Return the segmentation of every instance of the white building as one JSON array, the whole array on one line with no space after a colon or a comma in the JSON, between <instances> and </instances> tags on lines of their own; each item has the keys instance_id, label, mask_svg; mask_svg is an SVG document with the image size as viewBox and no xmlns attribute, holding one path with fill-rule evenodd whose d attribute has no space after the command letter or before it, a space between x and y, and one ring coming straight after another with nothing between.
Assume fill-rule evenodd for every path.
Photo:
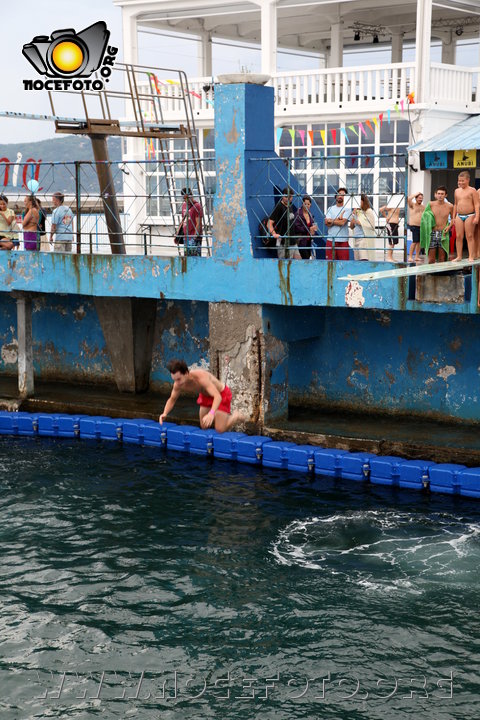
<instances>
[{"instance_id":1,"label":"white building","mask_svg":"<svg viewBox=\"0 0 480 720\"><path fill-rule=\"evenodd\" d=\"M160 34L167 32L189 37L198 49L198 76L189 78L201 155L213 158L213 109L211 84L217 73L212 61L212 46L221 40L239 44L250 43L259 47L261 62L257 70L270 76L275 90L275 120L277 127L276 145L280 156L301 158L344 157L328 179L328 164L323 166L322 174L305 170L305 188L311 193L326 196L340 180L354 193L378 188L377 206L389 198L404 191L404 168L386 157L373 171L362 162L348 162L349 155L395 154L403 152L412 143L427 139L480 111L478 84L480 68L480 6L477 0L400 0L393 5L381 0L238 0L234 3L222 0L113 0L123 10L124 58L127 63L138 63L139 33L146 31ZM278 52L286 49L298 54L306 51L318 58L317 69L277 72ZM432 173L419 170L418 155L410 154L409 191L423 190L428 199L432 190ZM433 182L455 188L456 170L436 171ZM388 50L389 62L372 65L369 60L373 46ZM172 98L167 107L166 119L173 122L181 120L172 85ZM472 43L473 67L457 65L457 57L465 56L465 40ZM214 189L213 167L207 170L207 188ZM145 149L138 144L135 149L130 144L130 155L140 157ZM177 142L171 150L181 156L182 144Z\"/></svg>"}]
</instances>

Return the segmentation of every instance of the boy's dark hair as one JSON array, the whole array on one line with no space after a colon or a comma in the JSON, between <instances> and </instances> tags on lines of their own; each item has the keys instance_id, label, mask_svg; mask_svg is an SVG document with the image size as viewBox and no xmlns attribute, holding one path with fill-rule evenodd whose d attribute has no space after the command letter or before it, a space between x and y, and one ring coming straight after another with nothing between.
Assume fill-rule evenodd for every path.
<instances>
[{"instance_id":1,"label":"boy's dark hair","mask_svg":"<svg viewBox=\"0 0 480 720\"><path fill-rule=\"evenodd\" d=\"M62 205L64 201L64 194L58 191L53 193L53 197L57 198L60 202Z\"/></svg>"},{"instance_id":2,"label":"boy's dark hair","mask_svg":"<svg viewBox=\"0 0 480 720\"><path fill-rule=\"evenodd\" d=\"M167 365L168 370L172 375L178 372L180 372L183 376L189 372L187 364L182 360L176 359L172 359Z\"/></svg>"},{"instance_id":3,"label":"boy's dark hair","mask_svg":"<svg viewBox=\"0 0 480 720\"><path fill-rule=\"evenodd\" d=\"M446 186L442 185L440 186L438 186L435 190L435 192L440 191L438 190L443 191L447 194L448 192L448 190Z\"/></svg>"},{"instance_id":4,"label":"boy's dark hair","mask_svg":"<svg viewBox=\"0 0 480 720\"><path fill-rule=\"evenodd\" d=\"M304 195L302 198L302 202L308 200L309 200L311 204L312 202L312 198L308 195Z\"/></svg>"},{"instance_id":5,"label":"boy's dark hair","mask_svg":"<svg viewBox=\"0 0 480 720\"><path fill-rule=\"evenodd\" d=\"M0 200L3 201L8 204L8 199L4 194L0 194Z\"/></svg>"},{"instance_id":6,"label":"boy's dark hair","mask_svg":"<svg viewBox=\"0 0 480 720\"><path fill-rule=\"evenodd\" d=\"M186 196L192 197L192 193L189 187L185 187L181 189L181 195L185 197Z\"/></svg>"},{"instance_id":7,"label":"boy's dark hair","mask_svg":"<svg viewBox=\"0 0 480 720\"><path fill-rule=\"evenodd\" d=\"M294 191L289 187L285 187L282 191L282 196L290 196L294 195Z\"/></svg>"}]
</instances>

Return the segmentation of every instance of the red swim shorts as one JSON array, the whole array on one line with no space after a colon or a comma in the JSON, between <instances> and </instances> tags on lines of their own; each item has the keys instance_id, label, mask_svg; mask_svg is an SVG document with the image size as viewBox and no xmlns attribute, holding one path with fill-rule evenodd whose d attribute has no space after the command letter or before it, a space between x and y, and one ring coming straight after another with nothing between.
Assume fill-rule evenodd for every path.
<instances>
[{"instance_id":1,"label":"red swim shorts","mask_svg":"<svg viewBox=\"0 0 480 720\"><path fill-rule=\"evenodd\" d=\"M218 408L218 410L222 411L228 414L232 413L231 412L231 407L232 393L229 387L226 384L221 394L222 401ZM200 393L197 400L197 404L203 407L211 407L213 403L213 399L211 396Z\"/></svg>"}]
</instances>

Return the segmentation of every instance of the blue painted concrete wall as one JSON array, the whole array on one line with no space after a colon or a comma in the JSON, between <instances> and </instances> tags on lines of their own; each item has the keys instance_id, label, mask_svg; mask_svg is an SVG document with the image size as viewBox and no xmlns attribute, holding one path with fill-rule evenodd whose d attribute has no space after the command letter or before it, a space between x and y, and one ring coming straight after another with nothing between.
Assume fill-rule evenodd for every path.
<instances>
[{"instance_id":1,"label":"blue painted concrete wall","mask_svg":"<svg viewBox=\"0 0 480 720\"><path fill-rule=\"evenodd\" d=\"M35 378L39 380L97 384L114 384L114 374L93 300L87 296L42 294L34 296L32 307L32 323ZM208 305L204 303L188 302L158 301L156 327L154 341L151 381L152 390L164 389L171 384L170 374L165 366L174 357L182 357L190 364L208 365ZM1 293L0 298L0 376L17 376L17 331L16 302L9 294Z\"/></svg>"},{"instance_id":2,"label":"blue painted concrete wall","mask_svg":"<svg viewBox=\"0 0 480 720\"><path fill-rule=\"evenodd\" d=\"M292 341L289 345L289 401L362 411L413 413L440 419L461 419L480 422L480 358L478 350L480 331L480 317L401 312L380 312L339 309L318 309L310 321L318 327L319 337Z\"/></svg>"}]
</instances>

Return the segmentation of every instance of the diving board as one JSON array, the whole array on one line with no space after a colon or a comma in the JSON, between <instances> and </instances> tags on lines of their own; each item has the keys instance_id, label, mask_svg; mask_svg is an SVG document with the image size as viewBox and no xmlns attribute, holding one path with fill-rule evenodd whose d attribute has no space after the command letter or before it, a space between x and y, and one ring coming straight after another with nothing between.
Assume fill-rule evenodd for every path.
<instances>
[{"instance_id":1,"label":"diving board","mask_svg":"<svg viewBox=\"0 0 480 720\"><path fill-rule=\"evenodd\" d=\"M480 265L480 258L474 261L464 260L456 262L450 261L428 264L413 266L410 265L394 269L355 274L349 274L338 278L338 280L351 281L351 280L362 281L366 281L405 277L426 275L446 272L459 271L469 267Z\"/></svg>"}]
</instances>

